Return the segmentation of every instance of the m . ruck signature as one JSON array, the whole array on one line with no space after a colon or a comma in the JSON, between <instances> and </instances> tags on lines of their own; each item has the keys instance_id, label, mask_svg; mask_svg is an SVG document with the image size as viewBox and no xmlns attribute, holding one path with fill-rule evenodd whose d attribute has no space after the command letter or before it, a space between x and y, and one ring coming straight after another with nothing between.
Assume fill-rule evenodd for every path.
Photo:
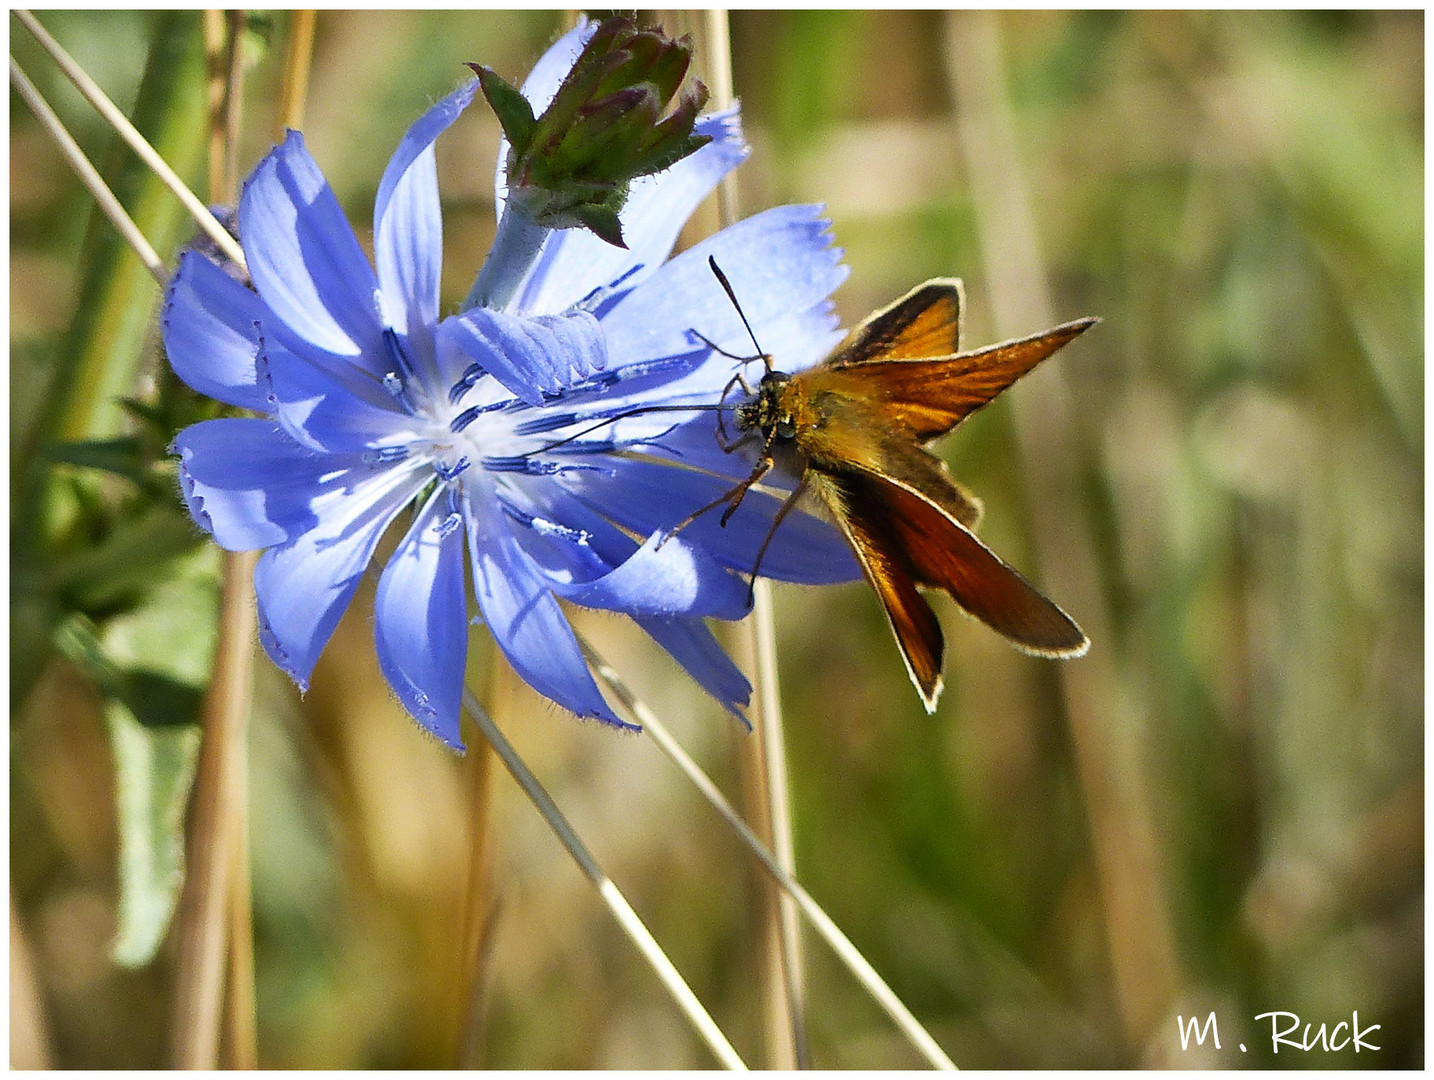
<instances>
[{"instance_id":1,"label":"m . ruck signature","mask_svg":"<svg viewBox=\"0 0 1434 1080\"><path fill-rule=\"evenodd\" d=\"M1278 1054L1283 1046L1286 1050L1333 1052L1342 1051L1352 1046L1356 1054L1362 1051L1379 1051L1381 1047L1368 1041L1368 1037L1382 1027L1378 1024L1360 1025L1358 1011L1354 1010L1350 1021L1340 1020L1331 1027L1327 1022L1302 1024L1299 1014L1287 1011L1273 1011L1261 1013L1254 1017L1255 1022L1270 1020L1272 1053ZM1204 1046L1206 1039L1211 1039L1216 1050L1221 1049L1217 1016L1211 1011L1202 1023L1199 1017L1176 1015L1182 1050L1189 1050L1192 1046ZM1247 1047L1241 1042L1238 1050L1246 1053Z\"/></svg>"}]
</instances>

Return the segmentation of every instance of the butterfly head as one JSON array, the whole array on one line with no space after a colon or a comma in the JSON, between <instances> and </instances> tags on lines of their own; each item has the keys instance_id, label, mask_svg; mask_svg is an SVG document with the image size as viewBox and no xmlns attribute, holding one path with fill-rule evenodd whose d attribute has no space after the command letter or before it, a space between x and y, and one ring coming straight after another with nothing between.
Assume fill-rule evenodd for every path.
<instances>
[{"instance_id":1,"label":"butterfly head","mask_svg":"<svg viewBox=\"0 0 1434 1080\"><path fill-rule=\"evenodd\" d=\"M761 378L756 395L736 409L735 422L738 429L744 431L760 431L770 439L791 440L797 435L797 427L788 391L792 376L781 371L769 370Z\"/></svg>"}]
</instances>

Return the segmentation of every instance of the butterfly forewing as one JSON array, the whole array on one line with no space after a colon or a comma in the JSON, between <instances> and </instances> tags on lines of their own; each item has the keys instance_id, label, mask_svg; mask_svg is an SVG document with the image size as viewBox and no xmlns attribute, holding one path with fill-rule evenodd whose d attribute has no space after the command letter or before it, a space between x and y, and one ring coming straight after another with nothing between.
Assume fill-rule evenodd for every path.
<instances>
[{"instance_id":1,"label":"butterfly forewing","mask_svg":"<svg viewBox=\"0 0 1434 1080\"><path fill-rule=\"evenodd\" d=\"M798 442L814 468L830 471L854 464L878 473L891 468L902 469L927 497L969 528L975 528L982 514L981 502L949 476L943 463L923 450L904 429L889 423L880 407L839 369L816 368L792 379L792 390L808 403L807 415L820 415L820 421L802 430Z\"/></svg>"},{"instance_id":2,"label":"butterfly forewing","mask_svg":"<svg viewBox=\"0 0 1434 1080\"><path fill-rule=\"evenodd\" d=\"M929 359L876 359L824 369L831 380L853 380L866 398L884 404L890 419L902 421L918 441L928 441L950 430L955 424L986 403L1099 320L1088 318L1068 323L1037 335L965 353Z\"/></svg>"},{"instance_id":3,"label":"butterfly forewing","mask_svg":"<svg viewBox=\"0 0 1434 1080\"><path fill-rule=\"evenodd\" d=\"M833 509L836 518L856 554L869 583L878 595L911 677L928 712L933 712L942 689L943 634L936 616L915 586L914 578L879 506L874 506L865 500L865 493L849 482L855 474L837 474L814 471L815 488Z\"/></svg>"},{"instance_id":4,"label":"butterfly forewing","mask_svg":"<svg viewBox=\"0 0 1434 1080\"><path fill-rule=\"evenodd\" d=\"M960 322L963 303L962 286L959 279L932 279L885 308L874 313L853 329L827 361L828 366L841 366L873 359L894 360L922 359L948 356L960 350Z\"/></svg>"}]
</instances>

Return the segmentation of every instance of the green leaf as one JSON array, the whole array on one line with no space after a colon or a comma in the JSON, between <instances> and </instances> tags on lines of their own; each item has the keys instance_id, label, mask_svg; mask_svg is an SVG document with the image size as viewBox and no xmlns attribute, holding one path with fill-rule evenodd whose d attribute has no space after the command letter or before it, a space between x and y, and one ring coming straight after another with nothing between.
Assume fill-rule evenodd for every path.
<instances>
[{"instance_id":1,"label":"green leaf","mask_svg":"<svg viewBox=\"0 0 1434 1080\"><path fill-rule=\"evenodd\" d=\"M485 65L469 64L479 77L480 87L493 110L515 154L520 156L527 153L536 127L536 121L530 105L517 88L507 82Z\"/></svg>"},{"instance_id":2,"label":"green leaf","mask_svg":"<svg viewBox=\"0 0 1434 1080\"><path fill-rule=\"evenodd\" d=\"M51 444L44 449L45 457L51 462L104 470L138 482L145 465L142 440L133 436L124 436L113 439Z\"/></svg>"},{"instance_id":3,"label":"green leaf","mask_svg":"<svg viewBox=\"0 0 1434 1080\"><path fill-rule=\"evenodd\" d=\"M113 700L106 704L106 718L111 738L117 774L120 897L118 907L118 930L110 953L117 964L127 967L140 967L152 960L173 918L184 879L185 865L184 828L185 812L196 769L200 739L198 726L156 727L140 724L126 705Z\"/></svg>"},{"instance_id":4,"label":"green leaf","mask_svg":"<svg viewBox=\"0 0 1434 1080\"><path fill-rule=\"evenodd\" d=\"M167 565L193 551L203 543L203 537L191 520L174 505L160 505L136 518L123 521L100 543L53 567L53 580L57 589L78 610L94 613L135 602L162 584L168 570Z\"/></svg>"},{"instance_id":5,"label":"green leaf","mask_svg":"<svg viewBox=\"0 0 1434 1080\"><path fill-rule=\"evenodd\" d=\"M48 442L103 440L121 436L130 424L118 402L135 389L142 366L152 357L159 292L152 278L102 215L93 210L83 246L69 257L78 262L78 291L70 300L75 313L44 368L24 372L38 405L12 443L11 572L20 585L22 618L12 629L12 701L24 700L47 660L56 624L73 610L72 597L64 593L56 558L69 558L92 537L108 535L107 506L103 499L87 500L80 485L101 492L100 477L81 477L69 470L56 470L41 449ZM146 68L131 115L134 124L182 177L195 178L205 143L206 91L200 15L196 12L162 12L149 17L152 30ZM96 166L158 252L165 254L193 232L181 205L115 135L108 154L97 156ZM156 569L143 553L136 568Z\"/></svg>"},{"instance_id":6,"label":"green leaf","mask_svg":"<svg viewBox=\"0 0 1434 1080\"><path fill-rule=\"evenodd\" d=\"M603 240L624 250L627 246L622 236L620 219L617 212L608 205L601 206L584 206L576 209L573 214L588 228Z\"/></svg>"},{"instance_id":7,"label":"green leaf","mask_svg":"<svg viewBox=\"0 0 1434 1080\"><path fill-rule=\"evenodd\" d=\"M138 669L124 672L117 696L135 718L147 728L172 728L192 725L197 722L203 697L202 690L154 671Z\"/></svg>"}]
</instances>

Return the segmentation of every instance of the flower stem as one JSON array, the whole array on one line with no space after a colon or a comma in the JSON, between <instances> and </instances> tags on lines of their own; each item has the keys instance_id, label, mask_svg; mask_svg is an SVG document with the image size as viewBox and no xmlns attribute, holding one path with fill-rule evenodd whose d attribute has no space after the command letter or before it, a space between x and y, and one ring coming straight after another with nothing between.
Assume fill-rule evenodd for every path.
<instances>
[{"instance_id":1,"label":"flower stem","mask_svg":"<svg viewBox=\"0 0 1434 1080\"><path fill-rule=\"evenodd\" d=\"M616 672L581 635L578 641L594 673L608 685L627 711L729 825L814 928L824 938L865 989L888 1014L911 1043L936 1069L955 1070L955 1065L835 923L786 869L666 728L652 710L637 697Z\"/></svg>"},{"instance_id":2,"label":"flower stem","mask_svg":"<svg viewBox=\"0 0 1434 1080\"><path fill-rule=\"evenodd\" d=\"M499 310L507 309L539 256L543 243L550 230L534 223L526 214L509 203L504 208L491 250L460 309L465 311L477 307Z\"/></svg>"},{"instance_id":3,"label":"flower stem","mask_svg":"<svg viewBox=\"0 0 1434 1080\"><path fill-rule=\"evenodd\" d=\"M27 10L17 8L15 16L35 37L70 80L152 170L174 193L224 254L247 272L247 264L239 245L223 226L177 175L164 159L74 60Z\"/></svg>"},{"instance_id":4,"label":"flower stem","mask_svg":"<svg viewBox=\"0 0 1434 1080\"><path fill-rule=\"evenodd\" d=\"M45 100L11 57L10 62L10 79L19 94L60 149L66 159L105 215L138 256L163 289L169 277L159 256Z\"/></svg>"},{"instance_id":5,"label":"flower stem","mask_svg":"<svg viewBox=\"0 0 1434 1080\"><path fill-rule=\"evenodd\" d=\"M601 868L531 771L469 690L464 688L465 708L484 736L583 872L597 889L601 898L623 930L644 955L655 972L717 1058L728 1069L746 1070L746 1066L617 887Z\"/></svg>"}]
</instances>

